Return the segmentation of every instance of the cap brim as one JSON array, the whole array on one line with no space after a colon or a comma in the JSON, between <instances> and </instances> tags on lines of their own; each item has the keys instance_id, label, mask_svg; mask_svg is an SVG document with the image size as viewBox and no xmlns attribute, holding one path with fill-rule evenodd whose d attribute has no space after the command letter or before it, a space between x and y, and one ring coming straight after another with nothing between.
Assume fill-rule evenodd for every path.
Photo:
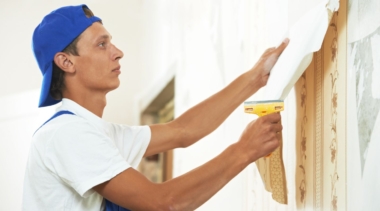
<instances>
[{"instance_id":1,"label":"cap brim","mask_svg":"<svg viewBox=\"0 0 380 211\"><path fill-rule=\"evenodd\" d=\"M52 71L53 73L52 66L53 66L52 63L48 66L48 68L43 77L42 83L40 96L39 105L38 107L43 107L53 105L61 101L62 100L56 100L50 96L50 89L52 78Z\"/></svg>"}]
</instances>

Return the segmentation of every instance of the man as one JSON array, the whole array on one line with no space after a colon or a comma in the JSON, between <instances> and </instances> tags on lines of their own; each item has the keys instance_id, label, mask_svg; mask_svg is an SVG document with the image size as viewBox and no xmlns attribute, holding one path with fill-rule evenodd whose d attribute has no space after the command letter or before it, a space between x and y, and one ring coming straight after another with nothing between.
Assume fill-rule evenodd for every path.
<instances>
[{"instance_id":1,"label":"man","mask_svg":"<svg viewBox=\"0 0 380 211\"><path fill-rule=\"evenodd\" d=\"M45 124L34 134L25 177L23 205L23 210L104 210L104 198L123 207L133 210L194 210L210 198L248 165L259 158L268 154L279 146L278 132L282 130L279 114L268 115L250 123L237 141L216 157L203 165L181 176L160 184L152 183L135 169L142 157L148 156L176 148L190 146L214 130L246 99L267 83L270 70L287 44L287 39L277 48L268 49L253 68L240 76L224 89L192 108L173 121L165 124L133 127L108 123L101 119L106 102L106 93L119 87L120 61L124 54L111 43L111 36L102 24L100 19L94 16L86 5L80 5L60 8L47 15L33 33L33 51L43 75L43 81L39 107L52 105L62 101L62 106L57 110L66 114L52 119Z\"/></svg>"}]
</instances>

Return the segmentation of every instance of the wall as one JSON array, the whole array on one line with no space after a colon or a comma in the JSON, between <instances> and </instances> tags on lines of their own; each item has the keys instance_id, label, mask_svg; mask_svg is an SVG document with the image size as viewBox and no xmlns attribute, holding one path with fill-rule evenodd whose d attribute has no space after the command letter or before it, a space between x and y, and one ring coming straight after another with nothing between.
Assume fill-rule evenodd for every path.
<instances>
[{"instance_id":1,"label":"wall","mask_svg":"<svg viewBox=\"0 0 380 211\"><path fill-rule=\"evenodd\" d=\"M267 47L268 34L266 30L267 25L265 13L266 9L265 1L186 1L178 4L179 14L177 19L180 23L179 34L181 38L180 49L178 59L178 68L176 78L176 91L175 106L176 116L215 93L224 87L239 75L251 68L260 55ZM180 175L206 162L217 155L230 144L236 142L248 122L256 117L243 113L243 107L239 107L218 129L194 145L186 149L179 149L174 151L174 176ZM252 165L236 177L219 192L197 210L249 210L261 199L254 199L251 183L255 166ZM253 181L260 185L260 181Z\"/></svg>"}]
</instances>

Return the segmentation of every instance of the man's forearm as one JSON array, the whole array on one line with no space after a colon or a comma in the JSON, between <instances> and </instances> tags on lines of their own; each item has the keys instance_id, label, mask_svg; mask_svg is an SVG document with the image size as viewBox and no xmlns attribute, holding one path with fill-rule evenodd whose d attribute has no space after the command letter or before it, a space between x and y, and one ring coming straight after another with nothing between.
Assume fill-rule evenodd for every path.
<instances>
[{"instance_id":1,"label":"man's forearm","mask_svg":"<svg viewBox=\"0 0 380 211\"><path fill-rule=\"evenodd\" d=\"M236 144L229 147L218 156L201 166L183 175L168 181L160 185L165 195L172 199L173 210L194 210L211 198L216 193L222 188L233 178L245 168L250 162L248 156L237 149Z\"/></svg>"},{"instance_id":2,"label":"man's forearm","mask_svg":"<svg viewBox=\"0 0 380 211\"><path fill-rule=\"evenodd\" d=\"M240 76L223 89L217 93L190 109L175 120L175 122L183 130L180 139L184 147L189 146L210 133L218 127L242 102L257 91L261 86L259 82L255 81L257 78L252 71L249 71Z\"/></svg>"},{"instance_id":3,"label":"man's forearm","mask_svg":"<svg viewBox=\"0 0 380 211\"><path fill-rule=\"evenodd\" d=\"M110 180L94 187L94 190L109 200L123 207L138 211L141 210L148 211L152 210L185 211L189 211L194 210L200 206L208 200L249 164L253 161L248 155L248 153L244 153L244 146L237 143L229 147L216 157L203 165L183 175L160 184L152 183L146 178L134 169L130 168L121 173Z\"/></svg>"},{"instance_id":4,"label":"man's forearm","mask_svg":"<svg viewBox=\"0 0 380 211\"><path fill-rule=\"evenodd\" d=\"M151 210L193 210L200 206L209 199L249 164L261 157L271 152L279 146L278 132L282 130L282 126L278 123L281 119L280 114L269 114L249 123L236 143L231 145L218 156L201 166L183 175L170 180L161 184L156 184L151 182L139 172L132 168L127 169L110 180L92 188L104 197L117 204L137 211L142 210L146 211Z\"/></svg>"}]
</instances>

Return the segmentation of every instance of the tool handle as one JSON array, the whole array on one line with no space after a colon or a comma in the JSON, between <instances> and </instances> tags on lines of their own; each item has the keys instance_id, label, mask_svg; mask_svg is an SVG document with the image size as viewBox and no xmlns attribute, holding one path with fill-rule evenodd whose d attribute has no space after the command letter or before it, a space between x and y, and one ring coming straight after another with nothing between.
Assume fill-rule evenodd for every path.
<instances>
[{"instance_id":1,"label":"tool handle","mask_svg":"<svg viewBox=\"0 0 380 211\"><path fill-rule=\"evenodd\" d=\"M259 117L274 113L279 113L279 112L284 110L284 105L283 101L262 101L260 102L246 102L244 106L245 112L246 113L255 114ZM271 153L265 156L267 158L271 156Z\"/></svg>"}]
</instances>

